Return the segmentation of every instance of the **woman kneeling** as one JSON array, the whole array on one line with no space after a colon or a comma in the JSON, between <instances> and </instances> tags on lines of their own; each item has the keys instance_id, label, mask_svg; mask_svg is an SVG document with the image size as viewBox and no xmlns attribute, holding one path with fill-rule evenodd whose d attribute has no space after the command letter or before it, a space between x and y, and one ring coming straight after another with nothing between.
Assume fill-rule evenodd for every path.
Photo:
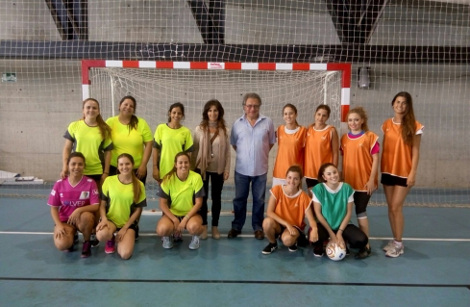
<instances>
[{"instance_id":1,"label":"woman kneeling","mask_svg":"<svg viewBox=\"0 0 470 307\"><path fill-rule=\"evenodd\" d=\"M51 208L51 215L55 224L54 231L54 243L57 249L64 251L72 251L75 241L78 241L77 230L82 232L84 240L81 258L88 258L91 254L91 248L90 237L95 222L94 213L98 210L99 200L98 188L94 180L83 175L85 164L85 158L81 152L74 152L69 155L67 159L68 177L59 180L55 183L48 200L48 204Z\"/></svg>"},{"instance_id":2,"label":"woman kneeling","mask_svg":"<svg viewBox=\"0 0 470 307\"><path fill-rule=\"evenodd\" d=\"M294 252L297 250L297 242L305 239L305 235L303 231L305 227L305 218L306 216L312 229L309 234L309 241L313 242L317 241L317 227L313 215L313 211L310 207L311 201L306 193L301 190L302 178L302 171L300 166L294 165L287 170L286 177L286 184L282 185L273 186L270 191L271 195L269 201L267 211L267 216L263 222L263 230L269 243L262 251L263 254L271 254L277 247L276 237L279 236L283 244L288 247L289 251Z\"/></svg>"},{"instance_id":3,"label":"woman kneeling","mask_svg":"<svg viewBox=\"0 0 470 307\"><path fill-rule=\"evenodd\" d=\"M107 177L102 186L102 199L100 209L101 220L97 227L96 235L99 241L106 241L105 252L110 254L115 252L115 243L118 243L117 247L117 251L122 259L129 259L133 253L135 241L135 232L138 218L142 211L142 207L146 207L146 195L143 183L138 179L133 171L134 165L134 160L131 155L124 153L119 156L117 160L119 174L114 176ZM117 231L116 235L113 234Z\"/></svg>"},{"instance_id":4,"label":"woman kneeling","mask_svg":"<svg viewBox=\"0 0 470 307\"><path fill-rule=\"evenodd\" d=\"M159 221L156 228L157 235L161 236L163 248L168 249L173 248L173 242L182 240L182 232L185 228L192 235L192 239L189 245L189 249L198 249L200 244L200 239L199 237L203 230L202 223L202 219L198 212L202 205L202 201L204 196L203 182L200 175L190 170L190 158L188 154L184 152L180 152L175 157L173 169L166 175L165 175L157 193L160 198L160 206L162 213L162 217Z\"/></svg>"}]
</instances>

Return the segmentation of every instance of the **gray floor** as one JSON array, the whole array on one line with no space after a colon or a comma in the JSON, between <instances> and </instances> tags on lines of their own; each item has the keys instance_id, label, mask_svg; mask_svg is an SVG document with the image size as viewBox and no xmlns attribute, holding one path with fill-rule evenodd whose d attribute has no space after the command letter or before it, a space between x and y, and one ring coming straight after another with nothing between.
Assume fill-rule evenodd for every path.
<instances>
[{"instance_id":1,"label":"gray floor","mask_svg":"<svg viewBox=\"0 0 470 307\"><path fill-rule=\"evenodd\" d=\"M260 254L266 242L253 239L249 217L241 238L229 240L224 237L217 241L210 239L202 241L200 250L192 251L188 249L189 237L185 236L184 241L171 250L163 250L160 240L155 234L155 226L160 216L149 211L141 219L141 236L132 258L127 261L120 260L118 256L105 254L103 244L95 249L91 258L81 260L79 252L65 253L55 250L51 237L52 221L45 199L0 198L0 207L3 213L0 219L1 264L0 269L0 306L60 306L92 306L109 304L115 306L279 306L306 305L329 306L346 304L352 306L470 306L470 208L438 208L406 207L406 247L404 256L396 259L385 258L381 249L390 236L386 207L368 207L373 255L365 260L356 260L351 256L340 262L334 262L326 258L315 258L310 249L304 248L293 254L283 247L268 256ZM226 235L230 227L231 215L226 211L220 222L220 230Z\"/></svg>"}]
</instances>

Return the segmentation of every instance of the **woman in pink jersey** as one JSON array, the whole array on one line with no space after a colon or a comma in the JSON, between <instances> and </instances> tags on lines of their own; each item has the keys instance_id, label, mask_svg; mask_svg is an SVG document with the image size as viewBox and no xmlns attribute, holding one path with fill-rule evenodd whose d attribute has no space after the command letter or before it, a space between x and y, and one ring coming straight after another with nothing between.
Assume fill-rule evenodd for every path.
<instances>
[{"instance_id":1,"label":"woman in pink jersey","mask_svg":"<svg viewBox=\"0 0 470 307\"><path fill-rule=\"evenodd\" d=\"M297 241L301 245L301 239L306 243L304 231L305 225L304 220L306 216L312 231L309 232L309 241L313 242L317 241L317 228L312 209L310 208L311 200L307 194L301 189L302 181L302 171L300 166L295 165L288 168L284 185L274 185L270 191L271 195L269 201L267 211L267 216L263 221L263 230L269 243L262 251L263 254L271 254L278 246L276 237L279 237L285 247L286 245L291 253L297 251Z\"/></svg>"},{"instance_id":2,"label":"woman in pink jersey","mask_svg":"<svg viewBox=\"0 0 470 307\"><path fill-rule=\"evenodd\" d=\"M343 173L344 181L353 187L355 191L354 196L355 209L359 227L368 237L369 235L369 224L366 209L372 193L377 189L378 181L378 173L379 149L378 136L374 133L369 131L367 122L368 118L365 110L361 107L357 107L350 110L347 115L347 119L348 127L350 131L342 136L340 144L340 150L343 156ZM368 257L371 252L370 246L368 242L363 254L358 256L362 258Z\"/></svg>"},{"instance_id":3,"label":"woman in pink jersey","mask_svg":"<svg viewBox=\"0 0 470 307\"><path fill-rule=\"evenodd\" d=\"M51 208L51 215L55 224L54 231L54 243L57 249L64 251L73 251L74 241L78 240L77 231L82 232L84 240L81 257L86 258L91 255L91 247L90 238L95 221L95 212L98 212L99 196L97 186L94 180L83 175L85 164L85 157L79 152L74 152L69 155L67 161L68 176L59 180L55 183L48 200L48 204Z\"/></svg>"},{"instance_id":4,"label":"woman in pink jersey","mask_svg":"<svg viewBox=\"0 0 470 307\"><path fill-rule=\"evenodd\" d=\"M331 110L328 105L319 105L316 110L314 116L315 122L308 127L306 140L304 164L304 172L308 189L310 194L311 188L318 184L319 180L317 177L320 166L326 163L338 164L338 158L339 140L336 128L326 123L330 116Z\"/></svg>"},{"instance_id":5,"label":"woman in pink jersey","mask_svg":"<svg viewBox=\"0 0 470 307\"><path fill-rule=\"evenodd\" d=\"M384 248L387 257L398 257L404 253L404 246L402 240L404 225L403 206L407 195L411 188L415 183L419 157L420 144L424 126L415 119L412 97L408 92L401 92L396 94L392 101L392 107L394 112L394 116L383 123L382 130L384 134L382 159L381 162L381 170L382 174L381 181L383 185L388 207L389 221L394 239L387 244Z\"/></svg>"},{"instance_id":6,"label":"woman in pink jersey","mask_svg":"<svg viewBox=\"0 0 470 307\"><path fill-rule=\"evenodd\" d=\"M273 186L278 185L282 185L286 183L286 179L285 176L288 168L293 165L299 165L303 170L304 158L305 139L308 130L304 127L299 125L297 121L297 108L293 105L289 103L284 106L282 113L285 124L279 126L276 132L277 144L278 142L277 154L273 171Z\"/></svg>"},{"instance_id":7,"label":"woman in pink jersey","mask_svg":"<svg viewBox=\"0 0 470 307\"><path fill-rule=\"evenodd\" d=\"M62 154L62 158L63 164L60 176L63 180L69 174L68 163L68 158L71 152L81 152L86 159L87 162L84 169L83 174L95 181L100 192L101 185L109 174L110 170L111 152L113 148L111 137L111 128L103 119L100 113L100 106L98 101L93 98L88 98L83 101L82 108L82 119L70 123L64 135L65 142ZM93 247L97 246L100 242L95 238L94 229L91 238L91 243ZM95 218L96 222L100 216L96 216Z\"/></svg>"}]
</instances>

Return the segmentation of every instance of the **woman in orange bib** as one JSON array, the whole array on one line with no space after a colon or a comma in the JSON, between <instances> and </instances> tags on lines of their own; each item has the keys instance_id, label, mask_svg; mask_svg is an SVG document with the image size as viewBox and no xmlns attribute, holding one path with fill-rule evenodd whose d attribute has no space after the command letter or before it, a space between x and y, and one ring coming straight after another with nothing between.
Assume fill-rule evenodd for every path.
<instances>
[{"instance_id":1,"label":"woman in orange bib","mask_svg":"<svg viewBox=\"0 0 470 307\"><path fill-rule=\"evenodd\" d=\"M387 257L398 257L404 253L404 246L402 240L404 226L403 205L406 197L411 188L415 184L419 155L421 136L423 132L424 126L416 120L414 115L412 98L410 94L406 92L397 93L392 101L392 107L394 112L394 116L383 123L382 130L384 134L382 158L381 163L381 170L382 174L381 181L383 185L388 207L389 220L394 239L387 244L384 248Z\"/></svg>"},{"instance_id":2,"label":"woman in orange bib","mask_svg":"<svg viewBox=\"0 0 470 307\"><path fill-rule=\"evenodd\" d=\"M340 144L340 150L343 156L343 173L344 181L351 185L355 191L354 196L354 202L357 220L360 229L369 237L369 224L366 209L373 192L377 189L378 179L379 145L377 135L368 129L368 119L366 111L361 107L356 107L349 111L347 117L349 132L342 136ZM363 258L368 257L371 252L369 243L364 250L363 254L357 256Z\"/></svg>"},{"instance_id":3,"label":"woman in orange bib","mask_svg":"<svg viewBox=\"0 0 470 307\"><path fill-rule=\"evenodd\" d=\"M330 106L322 104L317 107L314 116L314 123L308 127L305 147L304 170L304 174L306 178L306 183L310 194L311 188L318 184L319 180L317 177L320 166L326 163L331 163L338 166L338 160L339 138L335 127L327 124L331 111Z\"/></svg>"},{"instance_id":4,"label":"woman in orange bib","mask_svg":"<svg viewBox=\"0 0 470 307\"><path fill-rule=\"evenodd\" d=\"M297 121L297 108L288 102L283 108L282 113L285 124L279 126L276 132L276 137L278 145L276 158L273 173L273 181L272 186L286 184L286 180L285 175L290 166L297 165L303 169L304 155L305 141L307 130L305 127L299 125Z\"/></svg>"}]
</instances>

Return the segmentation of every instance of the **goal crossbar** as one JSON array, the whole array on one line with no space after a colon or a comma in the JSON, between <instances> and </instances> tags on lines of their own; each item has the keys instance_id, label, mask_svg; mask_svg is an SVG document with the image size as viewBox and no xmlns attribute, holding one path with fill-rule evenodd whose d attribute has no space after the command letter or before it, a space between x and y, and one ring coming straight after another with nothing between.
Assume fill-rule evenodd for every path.
<instances>
[{"instance_id":1,"label":"goal crossbar","mask_svg":"<svg viewBox=\"0 0 470 307\"><path fill-rule=\"evenodd\" d=\"M148 61L126 60L82 60L82 91L83 99L89 98L91 81L90 74L90 69L95 68L118 68L141 69L171 69L194 70L235 70L280 71L332 71L341 72L341 113L340 117L342 122L346 122L346 116L349 110L350 103L351 63L254 63L232 62L187 62L165 61Z\"/></svg>"}]
</instances>

